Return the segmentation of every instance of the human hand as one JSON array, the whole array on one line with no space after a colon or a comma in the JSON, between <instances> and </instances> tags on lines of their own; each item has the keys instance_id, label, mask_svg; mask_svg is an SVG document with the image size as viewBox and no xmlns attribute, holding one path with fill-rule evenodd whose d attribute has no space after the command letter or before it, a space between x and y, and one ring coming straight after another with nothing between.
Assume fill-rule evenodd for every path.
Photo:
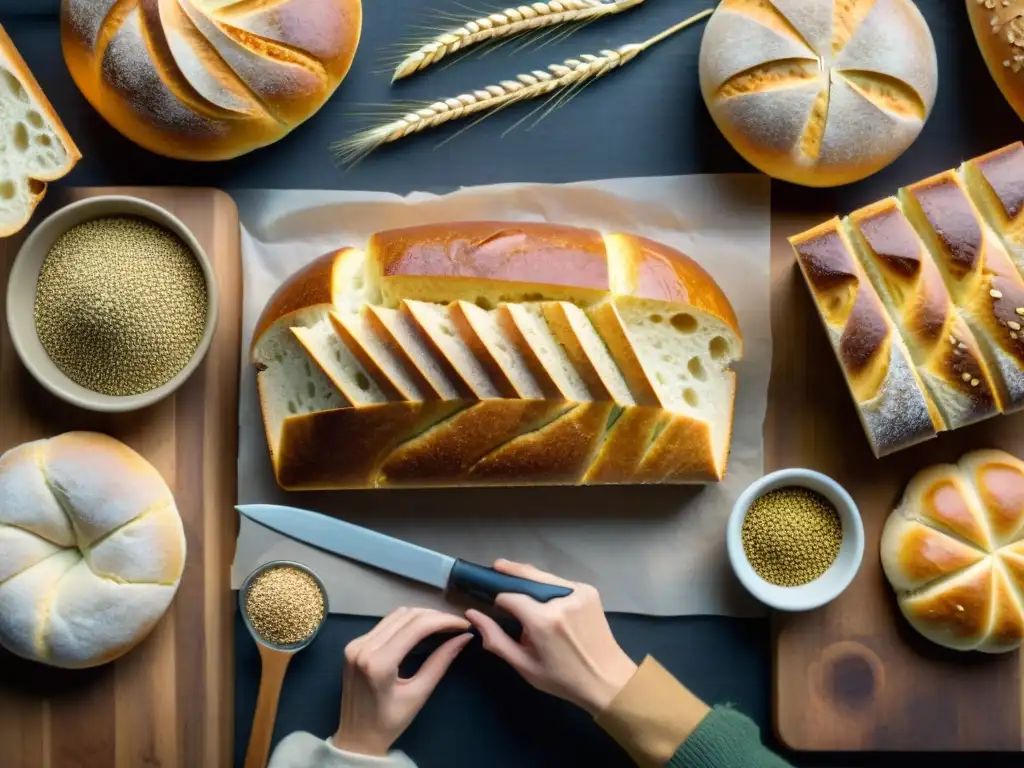
<instances>
[{"instance_id":1,"label":"human hand","mask_svg":"<svg viewBox=\"0 0 1024 768\"><path fill-rule=\"evenodd\" d=\"M638 668L618 645L611 632L597 590L589 585L570 582L527 565L498 559L493 566L500 572L537 581L573 588L571 596L540 603L524 595L502 593L495 601L495 605L510 613L523 627L522 639L518 644L490 617L476 609L467 611L466 616L482 635L484 647L510 664L523 678L537 689L575 703L593 715L603 712L635 673Z\"/></svg>"},{"instance_id":2,"label":"human hand","mask_svg":"<svg viewBox=\"0 0 1024 768\"><path fill-rule=\"evenodd\" d=\"M384 618L367 634L352 641L345 649L346 666L344 671L341 714L339 728L332 741L338 749L363 755L385 756L398 738L407 728L422 708L452 663L473 636L467 632L447 641L434 651L411 679L399 678L399 665L414 647L434 633L469 629L469 622L462 618L432 610L402 607L397 609Z\"/></svg>"}]
</instances>

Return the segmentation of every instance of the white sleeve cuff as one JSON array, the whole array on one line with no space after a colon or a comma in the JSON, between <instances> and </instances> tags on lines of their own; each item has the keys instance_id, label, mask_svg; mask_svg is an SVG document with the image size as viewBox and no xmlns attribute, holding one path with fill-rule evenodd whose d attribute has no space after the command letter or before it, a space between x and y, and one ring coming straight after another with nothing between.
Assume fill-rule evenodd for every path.
<instances>
[{"instance_id":1,"label":"white sleeve cuff","mask_svg":"<svg viewBox=\"0 0 1024 768\"><path fill-rule=\"evenodd\" d=\"M330 739L324 740L306 732L297 732L291 734L280 742L271 757L268 768L416 768L415 763L401 751L392 751L387 757L376 757L343 751L333 746Z\"/></svg>"}]
</instances>

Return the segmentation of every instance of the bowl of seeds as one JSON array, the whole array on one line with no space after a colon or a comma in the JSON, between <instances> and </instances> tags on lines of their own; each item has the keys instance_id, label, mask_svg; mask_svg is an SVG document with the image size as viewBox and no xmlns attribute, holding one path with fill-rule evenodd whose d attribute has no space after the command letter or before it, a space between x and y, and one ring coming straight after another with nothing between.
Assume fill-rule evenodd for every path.
<instances>
[{"instance_id":1,"label":"bowl of seeds","mask_svg":"<svg viewBox=\"0 0 1024 768\"><path fill-rule=\"evenodd\" d=\"M849 493L828 476L811 470L794 468L774 472L753 483L737 500L728 523L727 548L730 562L739 580L754 597L770 607L784 611L807 611L825 605L843 592L856 575L863 557L864 533L859 511Z\"/></svg>"},{"instance_id":2,"label":"bowl of seeds","mask_svg":"<svg viewBox=\"0 0 1024 768\"><path fill-rule=\"evenodd\" d=\"M26 368L42 386L68 403L93 411L118 412L143 408L165 398L181 386L202 361L209 348L217 321L217 288L209 260L193 234L175 215L148 201L126 196L102 196L84 199L60 209L39 224L20 249L10 272L7 296L7 320L14 347Z\"/></svg>"}]
</instances>

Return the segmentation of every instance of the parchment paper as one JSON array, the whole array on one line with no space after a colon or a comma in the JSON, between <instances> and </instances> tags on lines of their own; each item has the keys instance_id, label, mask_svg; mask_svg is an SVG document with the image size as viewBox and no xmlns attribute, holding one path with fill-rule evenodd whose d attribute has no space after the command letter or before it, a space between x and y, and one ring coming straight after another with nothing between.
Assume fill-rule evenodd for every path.
<instances>
[{"instance_id":1,"label":"parchment paper","mask_svg":"<svg viewBox=\"0 0 1024 768\"><path fill-rule=\"evenodd\" d=\"M532 563L543 570L598 586L608 611L658 615L710 614L755 615L762 612L734 579L726 558L724 526L736 497L763 472L762 425L766 407L771 355L769 304L769 181L758 174L620 179L564 185L515 184L469 188L441 196L416 192L404 198L386 193L307 191L243 191L235 194L243 224L244 303L239 456L239 503L282 503L329 513L451 555L487 564L500 557ZM607 232L633 232L670 244L698 260L721 285L737 311L745 341L746 358L735 366L739 376L735 427L727 480L705 487L619 487L409 490L285 493L276 486L271 468L255 388L255 372L246 355L253 327L269 295L291 273L323 253L344 245L363 247L374 231L431 222L477 219L548 221L594 228ZM327 584L331 612L379 616L400 605L447 606L437 593L298 543L243 518L231 579L235 589L256 566L273 559L292 559L312 567Z\"/></svg>"}]
</instances>

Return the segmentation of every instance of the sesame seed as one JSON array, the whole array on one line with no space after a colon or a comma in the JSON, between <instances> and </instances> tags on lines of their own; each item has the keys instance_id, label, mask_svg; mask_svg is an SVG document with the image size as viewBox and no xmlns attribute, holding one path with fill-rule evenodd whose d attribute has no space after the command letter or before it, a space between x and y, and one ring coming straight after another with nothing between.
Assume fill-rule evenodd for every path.
<instances>
[{"instance_id":1,"label":"sesame seed","mask_svg":"<svg viewBox=\"0 0 1024 768\"><path fill-rule=\"evenodd\" d=\"M1007 326L1012 330L1016 331L1020 331L1022 328L1021 324L1015 321L1010 321Z\"/></svg>"},{"instance_id":2,"label":"sesame seed","mask_svg":"<svg viewBox=\"0 0 1024 768\"><path fill-rule=\"evenodd\" d=\"M978 387L980 384L980 380L976 378L973 378L970 383L972 387Z\"/></svg>"},{"instance_id":3,"label":"sesame seed","mask_svg":"<svg viewBox=\"0 0 1024 768\"><path fill-rule=\"evenodd\" d=\"M275 645L292 645L303 642L313 634L324 619L325 611L324 597L317 582L307 573L293 567L279 566L268 569L255 578L249 587L245 602L246 612L252 626L263 639Z\"/></svg>"},{"instance_id":4,"label":"sesame seed","mask_svg":"<svg viewBox=\"0 0 1024 768\"><path fill-rule=\"evenodd\" d=\"M208 300L204 274L192 251L176 234L145 219L130 217L107 217L85 222L70 229L57 239L44 260L37 283L34 310L35 328L45 351L60 371L88 390L111 396L127 396L150 391L168 382L191 361L205 330Z\"/></svg>"},{"instance_id":5,"label":"sesame seed","mask_svg":"<svg viewBox=\"0 0 1024 768\"><path fill-rule=\"evenodd\" d=\"M996 299L1000 299L1004 296L999 290L993 289L989 292L992 298Z\"/></svg>"},{"instance_id":6,"label":"sesame seed","mask_svg":"<svg viewBox=\"0 0 1024 768\"><path fill-rule=\"evenodd\" d=\"M968 346L964 343L963 344L962 342L958 344L958 349L963 350L967 350Z\"/></svg>"},{"instance_id":7,"label":"sesame seed","mask_svg":"<svg viewBox=\"0 0 1024 768\"><path fill-rule=\"evenodd\" d=\"M1022 308L1016 308L1015 313L1020 316L1024 316L1024 307L1020 307Z\"/></svg>"},{"instance_id":8,"label":"sesame seed","mask_svg":"<svg viewBox=\"0 0 1024 768\"><path fill-rule=\"evenodd\" d=\"M965 373L961 375L964 382L969 382L972 378L971 374L969 373Z\"/></svg>"}]
</instances>

